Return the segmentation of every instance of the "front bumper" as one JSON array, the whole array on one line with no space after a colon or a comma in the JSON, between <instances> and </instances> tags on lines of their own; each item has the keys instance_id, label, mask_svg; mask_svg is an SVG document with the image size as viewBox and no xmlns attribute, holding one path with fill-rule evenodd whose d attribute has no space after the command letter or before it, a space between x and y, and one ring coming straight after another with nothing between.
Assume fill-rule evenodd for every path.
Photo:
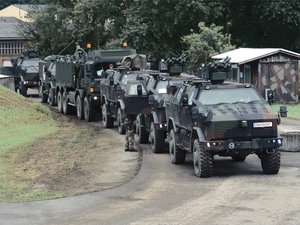
<instances>
[{"instance_id":1,"label":"front bumper","mask_svg":"<svg viewBox=\"0 0 300 225\"><path fill-rule=\"evenodd\" d=\"M226 150L227 152L229 151L233 151L235 152L239 150L257 150L275 148L282 146L282 138L266 138L262 139L254 139L247 141L233 141L229 140L221 141L205 141L200 143L201 147L206 150L213 151L221 151Z\"/></svg>"}]
</instances>

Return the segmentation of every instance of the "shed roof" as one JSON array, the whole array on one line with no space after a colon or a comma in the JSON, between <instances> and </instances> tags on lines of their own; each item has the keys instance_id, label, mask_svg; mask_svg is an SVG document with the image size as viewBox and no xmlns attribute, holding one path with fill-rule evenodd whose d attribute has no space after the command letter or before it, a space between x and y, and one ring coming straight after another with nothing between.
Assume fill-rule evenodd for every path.
<instances>
[{"instance_id":1,"label":"shed roof","mask_svg":"<svg viewBox=\"0 0 300 225\"><path fill-rule=\"evenodd\" d=\"M0 17L0 31L1 29L0 36L0 40L16 40L21 39L19 40L24 40L25 38L20 35L19 32L19 20L14 17Z\"/></svg>"},{"instance_id":2,"label":"shed roof","mask_svg":"<svg viewBox=\"0 0 300 225\"><path fill-rule=\"evenodd\" d=\"M216 55L211 58L216 59L223 59L227 57L227 56L231 58L230 62L232 63L243 64L263 58L279 53L281 53L300 59L300 54L295 52L280 48L240 48L234 50L217 55Z\"/></svg>"},{"instance_id":3,"label":"shed roof","mask_svg":"<svg viewBox=\"0 0 300 225\"><path fill-rule=\"evenodd\" d=\"M33 5L27 4L16 4L12 5L27 12L37 11L38 10L42 10L46 8L46 5L39 5L31 4Z\"/></svg>"}]
</instances>

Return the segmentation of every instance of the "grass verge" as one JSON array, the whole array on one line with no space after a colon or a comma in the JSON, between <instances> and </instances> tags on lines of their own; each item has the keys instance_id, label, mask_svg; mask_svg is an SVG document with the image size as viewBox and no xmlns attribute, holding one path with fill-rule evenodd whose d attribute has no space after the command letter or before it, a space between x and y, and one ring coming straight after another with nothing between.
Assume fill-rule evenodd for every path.
<instances>
[{"instance_id":1,"label":"grass verge","mask_svg":"<svg viewBox=\"0 0 300 225\"><path fill-rule=\"evenodd\" d=\"M288 114L287 112L287 117L291 119L293 119L300 120L300 104L288 104L290 105L284 104L275 104L271 106L274 112L279 112L280 110L280 106L286 106L287 108Z\"/></svg>"},{"instance_id":2,"label":"grass verge","mask_svg":"<svg viewBox=\"0 0 300 225\"><path fill-rule=\"evenodd\" d=\"M38 140L44 138L58 130L58 123L53 119L51 111L46 107L40 104L36 104L32 103L27 99L14 92L7 89L0 85L0 164L0 201L6 201L11 198L15 201L27 199L36 199L40 196L47 196L47 192L26 192L27 183L23 182L29 177L23 177L20 180L12 171L12 165L16 168L16 160L19 155L23 155L28 149L29 144ZM13 198L10 196L18 196L17 198Z\"/></svg>"}]
</instances>

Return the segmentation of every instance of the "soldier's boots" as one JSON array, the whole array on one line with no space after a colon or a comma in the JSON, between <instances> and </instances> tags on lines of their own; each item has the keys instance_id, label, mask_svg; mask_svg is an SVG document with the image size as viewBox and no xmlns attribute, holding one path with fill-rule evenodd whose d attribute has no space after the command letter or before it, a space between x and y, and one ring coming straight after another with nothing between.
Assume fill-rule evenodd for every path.
<instances>
[{"instance_id":1,"label":"soldier's boots","mask_svg":"<svg viewBox=\"0 0 300 225\"><path fill-rule=\"evenodd\" d=\"M134 147L134 134L132 128L131 130L127 130L126 134L126 138L125 151L137 151Z\"/></svg>"}]
</instances>

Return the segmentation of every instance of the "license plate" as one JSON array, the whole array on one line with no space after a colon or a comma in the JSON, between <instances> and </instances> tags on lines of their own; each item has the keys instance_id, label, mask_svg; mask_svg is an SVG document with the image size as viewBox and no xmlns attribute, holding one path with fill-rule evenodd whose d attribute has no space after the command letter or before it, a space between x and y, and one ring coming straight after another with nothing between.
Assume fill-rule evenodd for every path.
<instances>
[{"instance_id":1,"label":"license plate","mask_svg":"<svg viewBox=\"0 0 300 225\"><path fill-rule=\"evenodd\" d=\"M272 127L272 122L257 122L253 123L253 128L259 128Z\"/></svg>"}]
</instances>

